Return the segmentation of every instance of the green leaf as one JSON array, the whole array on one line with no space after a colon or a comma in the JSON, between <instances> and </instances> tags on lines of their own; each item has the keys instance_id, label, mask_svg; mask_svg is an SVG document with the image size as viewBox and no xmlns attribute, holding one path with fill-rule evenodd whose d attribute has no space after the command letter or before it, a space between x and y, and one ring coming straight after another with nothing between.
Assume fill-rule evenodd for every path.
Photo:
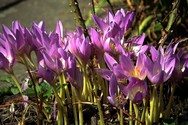
<instances>
[{"instance_id":1,"label":"green leaf","mask_svg":"<svg viewBox=\"0 0 188 125\"><path fill-rule=\"evenodd\" d=\"M12 79L10 76L0 76L0 81L5 82L12 83L13 80Z\"/></svg>"},{"instance_id":2,"label":"green leaf","mask_svg":"<svg viewBox=\"0 0 188 125\"><path fill-rule=\"evenodd\" d=\"M12 87L11 90L11 92L15 95L19 93L20 93L18 88L16 88Z\"/></svg>"},{"instance_id":3,"label":"green leaf","mask_svg":"<svg viewBox=\"0 0 188 125\"><path fill-rule=\"evenodd\" d=\"M186 122L184 122L179 125L188 125L188 121Z\"/></svg>"},{"instance_id":4,"label":"green leaf","mask_svg":"<svg viewBox=\"0 0 188 125\"><path fill-rule=\"evenodd\" d=\"M35 92L33 88L27 88L24 92L23 90L23 94L28 96L31 97L35 97Z\"/></svg>"},{"instance_id":5,"label":"green leaf","mask_svg":"<svg viewBox=\"0 0 188 125\"><path fill-rule=\"evenodd\" d=\"M48 83L44 81L41 85L42 90L43 94L44 99L45 98L48 98L52 96L53 91L52 86Z\"/></svg>"},{"instance_id":6,"label":"green leaf","mask_svg":"<svg viewBox=\"0 0 188 125\"><path fill-rule=\"evenodd\" d=\"M4 88L0 88L0 95L6 95L7 93L11 93L10 87L2 87Z\"/></svg>"},{"instance_id":7,"label":"green leaf","mask_svg":"<svg viewBox=\"0 0 188 125\"><path fill-rule=\"evenodd\" d=\"M146 29L147 26L148 28L154 17L152 16L154 15L149 15L151 16L146 17L142 22L139 27L139 34L143 34L141 33L146 30L143 29Z\"/></svg>"},{"instance_id":8,"label":"green leaf","mask_svg":"<svg viewBox=\"0 0 188 125\"><path fill-rule=\"evenodd\" d=\"M164 125L177 125L177 120L175 119L164 119L163 124Z\"/></svg>"},{"instance_id":9,"label":"green leaf","mask_svg":"<svg viewBox=\"0 0 188 125\"><path fill-rule=\"evenodd\" d=\"M157 24L155 24L154 29L156 31L161 31L162 27L163 26L159 23Z\"/></svg>"},{"instance_id":10,"label":"green leaf","mask_svg":"<svg viewBox=\"0 0 188 125\"><path fill-rule=\"evenodd\" d=\"M40 92L41 94L42 88L39 84L36 84L36 90L39 96Z\"/></svg>"}]
</instances>

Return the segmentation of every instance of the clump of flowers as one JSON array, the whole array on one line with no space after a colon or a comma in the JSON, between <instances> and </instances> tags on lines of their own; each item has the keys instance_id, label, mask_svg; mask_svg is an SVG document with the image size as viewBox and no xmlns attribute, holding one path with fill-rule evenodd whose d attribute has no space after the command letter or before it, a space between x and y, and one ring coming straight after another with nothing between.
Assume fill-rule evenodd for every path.
<instances>
[{"instance_id":1,"label":"clump of flowers","mask_svg":"<svg viewBox=\"0 0 188 125\"><path fill-rule=\"evenodd\" d=\"M2 27L3 31L0 35L0 69L11 75L21 94L28 89L21 89L20 85L13 71L13 67L16 61L26 66L29 75L33 85L37 92L36 86L40 85L42 81L50 84L55 98L54 103L54 119L57 121L58 125L69 124L68 115L68 110L72 109L74 116L76 125L84 123L83 119L82 104L92 104L97 105L100 118L100 124L104 125L105 121L101 103L109 103L114 106L119 110L119 120L121 125L125 119L124 113L129 106L129 125L142 123L149 125L158 122L160 118L168 118L170 113L171 106L173 99L174 90L176 86L175 82L168 83L173 79L182 80L187 74L188 62L186 53L182 50L177 50L178 42L171 42L166 48L163 46L156 47L151 45L145 45L146 34L125 39L124 35L132 24L134 13L120 9L115 14L108 12L107 16L102 19L95 15L92 16L97 28L88 28L90 36L86 36L83 28L77 27L75 32L67 32L64 36L62 23L58 20L55 31L47 32L43 20L39 24L33 23L31 28L21 26L18 21L14 21L11 29L3 25ZM172 91L168 104L164 104L163 97L164 92L163 88L166 84L170 84ZM42 99L36 92L37 106L39 113L45 114L45 107L41 106ZM30 54L35 53L37 60L37 65L34 64ZM28 98L24 100L29 102ZM26 107L30 105L27 103Z\"/></svg>"}]
</instances>

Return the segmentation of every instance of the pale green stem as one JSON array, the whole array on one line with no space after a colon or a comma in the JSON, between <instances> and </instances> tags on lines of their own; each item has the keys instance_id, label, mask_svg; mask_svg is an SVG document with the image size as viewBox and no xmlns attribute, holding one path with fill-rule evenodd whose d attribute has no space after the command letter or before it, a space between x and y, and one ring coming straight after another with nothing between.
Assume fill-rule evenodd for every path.
<instances>
[{"instance_id":1,"label":"pale green stem","mask_svg":"<svg viewBox=\"0 0 188 125\"><path fill-rule=\"evenodd\" d=\"M108 102L107 98L108 94L108 89L109 91L108 86L108 82L105 80L102 79L101 82L103 80L103 81L101 85L103 92L103 103L104 103ZM99 68L106 68L105 62L103 58L99 58L100 63Z\"/></svg>"},{"instance_id":2,"label":"pale green stem","mask_svg":"<svg viewBox=\"0 0 188 125\"><path fill-rule=\"evenodd\" d=\"M75 125L78 125L78 119L76 106L77 105L73 104L73 108L74 120ZM76 102L75 93L76 90L75 89L71 84L72 97L72 103Z\"/></svg>"},{"instance_id":3,"label":"pale green stem","mask_svg":"<svg viewBox=\"0 0 188 125\"><path fill-rule=\"evenodd\" d=\"M157 103L156 105L157 102L157 88L155 85L153 89L152 98L150 104L150 119L151 123L155 122L156 112Z\"/></svg>"},{"instance_id":4,"label":"pale green stem","mask_svg":"<svg viewBox=\"0 0 188 125\"><path fill-rule=\"evenodd\" d=\"M175 84L173 82L171 88L171 93L169 101L167 107L167 109L166 109L164 118L169 118L170 114L170 110L172 105L174 93L175 91Z\"/></svg>"},{"instance_id":5,"label":"pale green stem","mask_svg":"<svg viewBox=\"0 0 188 125\"><path fill-rule=\"evenodd\" d=\"M146 108L145 117L145 124L147 125L151 125L151 121L149 120L151 120L149 114L148 108Z\"/></svg>"},{"instance_id":6,"label":"pale green stem","mask_svg":"<svg viewBox=\"0 0 188 125\"><path fill-rule=\"evenodd\" d=\"M139 114L138 106L135 104L133 104L135 115L136 113L136 119L139 119L140 119ZM136 120L135 121L135 125L138 125L138 121Z\"/></svg>"},{"instance_id":7,"label":"pale green stem","mask_svg":"<svg viewBox=\"0 0 188 125\"><path fill-rule=\"evenodd\" d=\"M83 87L82 96L84 99L84 100L93 102L92 93L92 89L91 84L89 80L87 75L86 66L84 66L83 69L83 81L84 79L83 83Z\"/></svg>"},{"instance_id":8,"label":"pale green stem","mask_svg":"<svg viewBox=\"0 0 188 125\"><path fill-rule=\"evenodd\" d=\"M53 86L52 86L54 93L55 96L57 101L57 108L58 106L57 111L57 119L58 125L63 125L63 115L65 112L65 110L61 107L64 107L64 105L61 100L61 99L58 94L55 87Z\"/></svg>"},{"instance_id":9,"label":"pale green stem","mask_svg":"<svg viewBox=\"0 0 188 125\"><path fill-rule=\"evenodd\" d=\"M142 112L141 118L141 122L144 122L146 111L147 107L146 103L146 99L143 99L143 102L144 108ZM146 117L147 117L147 116L146 115Z\"/></svg>"},{"instance_id":10,"label":"pale green stem","mask_svg":"<svg viewBox=\"0 0 188 125\"><path fill-rule=\"evenodd\" d=\"M163 95L163 84L161 84L160 87L159 99L158 108L159 109L157 113L157 118L156 122L158 122L159 118L162 117L163 110L164 108Z\"/></svg>"},{"instance_id":11,"label":"pale green stem","mask_svg":"<svg viewBox=\"0 0 188 125\"><path fill-rule=\"evenodd\" d=\"M66 84L64 87L67 98L67 101L69 105L71 103L71 99L70 94L68 88L68 86ZM61 78L62 76L62 81L65 85L66 83L66 79L64 74L62 72Z\"/></svg>"},{"instance_id":12,"label":"pale green stem","mask_svg":"<svg viewBox=\"0 0 188 125\"><path fill-rule=\"evenodd\" d=\"M120 115L119 122L120 120L120 125L123 125L124 124L123 117L123 110L124 109L120 108Z\"/></svg>"},{"instance_id":13,"label":"pale green stem","mask_svg":"<svg viewBox=\"0 0 188 125\"><path fill-rule=\"evenodd\" d=\"M62 125L63 123L63 117L64 119L63 115L63 113L64 115L63 110L60 104L58 102L57 105L57 123L58 125Z\"/></svg>"},{"instance_id":14,"label":"pale green stem","mask_svg":"<svg viewBox=\"0 0 188 125\"><path fill-rule=\"evenodd\" d=\"M63 73L59 76L60 90L60 94L59 92L60 97L62 100L63 104L65 104L65 89L63 84L67 83L66 82L65 78ZM68 125L68 120L67 107L63 105L63 107L62 107L65 111L63 114L64 121L64 125Z\"/></svg>"},{"instance_id":15,"label":"pale green stem","mask_svg":"<svg viewBox=\"0 0 188 125\"><path fill-rule=\"evenodd\" d=\"M78 106L79 120L79 125L83 125L84 121L83 120L83 110L80 98L79 99L76 95L75 97L76 102L78 99ZM76 94L76 90L74 88L74 93Z\"/></svg>"},{"instance_id":16,"label":"pale green stem","mask_svg":"<svg viewBox=\"0 0 188 125\"><path fill-rule=\"evenodd\" d=\"M13 72L9 75L11 75L11 77L14 81L18 89L22 96L24 96L22 94L22 90L20 85L14 73Z\"/></svg>"},{"instance_id":17,"label":"pale green stem","mask_svg":"<svg viewBox=\"0 0 188 125\"><path fill-rule=\"evenodd\" d=\"M131 99L129 102L129 113L131 117L132 115L133 117L133 109L132 104L133 106ZM129 125L133 125L133 119L130 117L129 118Z\"/></svg>"},{"instance_id":18,"label":"pale green stem","mask_svg":"<svg viewBox=\"0 0 188 125\"><path fill-rule=\"evenodd\" d=\"M25 57L29 63L31 68L33 69L37 69L36 68L33 62L32 63L32 59L31 61L26 55Z\"/></svg>"},{"instance_id":19,"label":"pale green stem","mask_svg":"<svg viewBox=\"0 0 188 125\"><path fill-rule=\"evenodd\" d=\"M84 121L83 120L83 111L82 104L80 102L82 101L79 100L78 108L79 114L79 125L83 125Z\"/></svg>"},{"instance_id":20,"label":"pale green stem","mask_svg":"<svg viewBox=\"0 0 188 125\"><path fill-rule=\"evenodd\" d=\"M105 125L104 120L103 112L100 101L102 101L100 99L96 99L97 101L97 105L99 113L100 121L100 125Z\"/></svg>"}]
</instances>

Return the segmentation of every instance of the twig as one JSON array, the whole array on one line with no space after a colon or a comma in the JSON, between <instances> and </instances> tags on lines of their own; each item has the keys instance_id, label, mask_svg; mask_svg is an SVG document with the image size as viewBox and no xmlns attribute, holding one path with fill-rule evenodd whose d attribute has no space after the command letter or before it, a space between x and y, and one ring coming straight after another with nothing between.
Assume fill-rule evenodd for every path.
<instances>
[{"instance_id":1,"label":"twig","mask_svg":"<svg viewBox=\"0 0 188 125\"><path fill-rule=\"evenodd\" d=\"M132 119L137 121L141 124L143 124L143 122L135 117L136 116L131 115L123 109L121 108L118 109L122 109L123 113L128 116L132 118Z\"/></svg>"},{"instance_id":2,"label":"twig","mask_svg":"<svg viewBox=\"0 0 188 125\"><path fill-rule=\"evenodd\" d=\"M85 36L89 36L90 39L90 37L88 31L86 27L85 22L83 18L80 10L79 5L77 0L69 0L70 4L68 5L72 8L71 13L72 11L74 15L74 19L75 19L77 24L81 26L84 30L84 32Z\"/></svg>"},{"instance_id":3,"label":"twig","mask_svg":"<svg viewBox=\"0 0 188 125\"><path fill-rule=\"evenodd\" d=\"M94 0L91 0L92 6L93 14L95 14L95 7Z\"/></svg>"},{"instance_id":4,"label":"twig","mask_svg":"<svg viewBox=\"0 0 188 125\"><path fill-rule=\"evenodd\" d=\"M110 1L111 0L106 0L110 7L112 12L114 13L112 14L115 14L114 11L113 7Z\"/></svg>"},{"instance_id":5,"label":"twig","mask_svg":"<svg viewBox=\"0 0 188 125\"><path fill-rule=\"evenodd\" d=\"M168 23L166 29L165 27L165 32L163 36L161 38L159 42L160 46L162 46L170 33L170 30L175 22L177 21L177 12L179 4L180 1L178 0L174 0L173 4L172 2L173 6L172 11L169 17Z\"/></svg>"}]
</instances>

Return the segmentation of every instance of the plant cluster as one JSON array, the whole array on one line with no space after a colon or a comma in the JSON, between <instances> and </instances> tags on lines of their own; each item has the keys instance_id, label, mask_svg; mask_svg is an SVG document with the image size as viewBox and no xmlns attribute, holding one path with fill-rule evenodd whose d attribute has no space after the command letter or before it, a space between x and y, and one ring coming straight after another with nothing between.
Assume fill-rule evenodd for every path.
<instances>
[{"instance_id":1,"label":"plant cluster","mask_svg":"<svg viewBox=\"0 0 188 125\"><path fill-rule=\"evenodd\" d=\"M96 105L97 107L101 125L105 124L106 119L104 119L103 104L110 104L118 109L118 119L121 125L125 123L125 117L129 118L128 122L131 125L145 124L150 125L154 123L158 123L160 118L169 118L176 84L188 75L188 55L184 49L177 49L180 41L171 40L167 46L162 44L158 46L149 45L145 39L146 35L144 33L139 36L136 36L126 39L125 35L131 26L134 18L134 13L129 11L125 12L122 8L113 14L110 10L104 18L100 18L96 15L92 15L96 28L88 27L87 30L89 35L85 34L85 30L78 26L74 32L67 32L63 35L63 27L60 21L57 22L55 30L48 33L43 20L38 24L34 22L31 28L21 26L18 21L13 21L11 30L3 24L0 36L0 69L8 73L12 78L23 98L25 109L28 109L31 105L35 105L38 113L38 124L42 124L43 120L40 116L45 116L49 120L52 116L58 125L69 124L68 115L70 111L74 114L75 125L84 124L83 117L83 105L88 104ZM34 92L36 98L34 102L28 98L30 90L26 82L22 87L14 74L13 67L16 61L26 66ZM45 108L43 98L44 97L54 96L53 117ZM32 53L36 55L37 61L37 65L33 62ZM164 91L164 86L169 88L168 92ZM169 97L168 101L164 100L165 95ZM21 122L24 125L24 116ZM44 95L45 90L49 93ZM48 91L47 87L53 89ZM52 93L52 95L47 94Z\"/></svg>"}]
</instances>

